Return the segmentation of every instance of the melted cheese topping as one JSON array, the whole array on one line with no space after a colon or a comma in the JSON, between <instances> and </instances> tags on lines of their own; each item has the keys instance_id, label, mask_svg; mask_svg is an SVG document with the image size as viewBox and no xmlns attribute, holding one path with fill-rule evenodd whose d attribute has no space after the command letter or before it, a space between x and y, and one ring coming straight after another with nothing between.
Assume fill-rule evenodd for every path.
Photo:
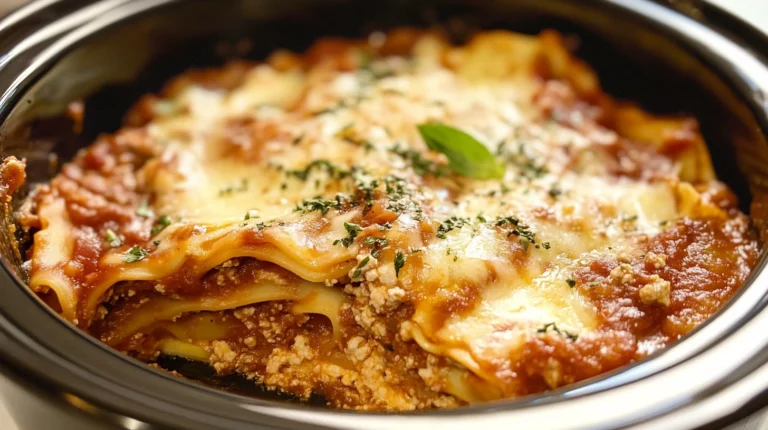
<instances>
[{"instance_id":1,"label":"melted cheese topping","mask_svg":"<svg viewBox=\"0 0 768 430\"><path fill-rule=\"evenodd\" d=\"M413 340L428 353L451 358L495 388L484 393L463 385L468 376L458 370L450 374L443 389L469 401L513 393L505 378L525 342L541 336L590 337L602 328L594 304L573 287L574 273L596 261L643 254L647 239L662 232L667 224L680 218L727 217L726 213L703 198L689 182L702 183L713 177L700 137L676 158L662 157L656 152L666 142L658 135L685 129L686 121L643 117L639 125L634 107L618 108L618 129L602 128L586 107L570 108L569 99L599 90L593 75L571 59L563 63L564 49L546 37L530 38L501 32L484 34L465 47L453 48L433 36L420 38L411 55L369 58L351 46L344 55L359 67L338 69L331 60L307 69L259 64L230 92L190 84L155 106L156 117L146 128L150 145L158 150L136 175L150 197L151 218L167 217L171 224L141 243L111 248L98 258L98 276L75 280L67 275L66 265L73 255L72 230L60 198L40 207L43 229L36 234L30 282L33 288L52 287L67 318L91 320L115 283L166 278L182 272L194 279L235 257L250 257L276 264L304 280L289 287L260 282L210 297L155 299L123 321L107 341L116 345L143 328L190 312L222 310L270 300L294 300L293 312L326 314L338 334L343 285L386 291L379 307L384 314L387 301L413 306L411 319L398 322L400 337ZM415 126L432 121L447 124L471 135L507 166L500 180L478 180L451 173L444 155L428 150ZM205 361L209 354L200 347L169 339L160 350ZM631 147L646 154L653 167L639 165L640 175L630 174L638 158L618 156L627 135L642 140ZM570 85L538 79L534 64L542 55L550 60L551 72ZM650 124L659 129L647 137L634 131ZM553 111L546 108L546 97L562 97ZM133 251L146 254L131 262Z\"/></svg>"}]
</instances>

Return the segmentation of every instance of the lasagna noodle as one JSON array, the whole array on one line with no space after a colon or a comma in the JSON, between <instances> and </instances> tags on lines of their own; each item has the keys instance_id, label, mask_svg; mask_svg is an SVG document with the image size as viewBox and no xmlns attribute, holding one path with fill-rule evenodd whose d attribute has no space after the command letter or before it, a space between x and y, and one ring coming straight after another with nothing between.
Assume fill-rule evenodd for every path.
<instances>
[{"instance_id":1,"label":"lasagna noodle","mask_svg":"<svg viewBox=\"0 0 768 430\"><path fill-rule=\"evenodd\" d=\"M119 348L161 326L169 334L157 344L158 351L202 361L215 360L210 344L190 343L173 323L180 316L237 309L265 302L286 301L286 313L324 315L331 323L339 354L355 356L354 335L382 344L417 345L420 351L407 359L424 367L402 371L424 386L472 402L522 395L582 379L649 353L685 333L664 331L664 318L689 302L671 306L665 259L679 259L674 249L661 256L648 250L667 236L693 228L685 243L731 230L731 254L718 257L731 279L702 309L716 309L730 294L754 259L756 245L728 193L717 184L705 144L691 118L660 118L602 94L595 73L565 50L561 36L551 31L535 37L500 31L481 33L464 46L453 47L434 34L403 30L388 34L382 46L328 40L315 45L304 57L280 51L258 66L239 63L219 72L192 72L172 82L163 94L143 99L129 118L140 126L142 140L158 154L141 163L127 164L136 187L126 196L108 199L106 165L122 163L120 157L94 163L104 154L86 151L74 162L81 187L104 197L132 215L123 221L94 216L105 208L91 207L56 180L36 196L39 225L31 253L30 288L54 291L64 316L86 329L101 319L110 323L101 340ZM478 180L450 173L448 159L425 146L416 125L439 122L466 131L507 167L500 180ZM184 289L201 290L202 278L243 257L269 263L299 277L287 284L264 281L233 283L209 293L191 294ZM563 363L575 356L527 359L540 344L550 342L549 350L586 355L590 344L611 336L622 341L610 346L618 358L598 358L594 367L570 374ZM115 285L137 285L157 289L143 304L121 308L122 297L111 297ZM657 334L631 332L630 325L656 328ZM401 408L401 403L379 399L378 408ZM352 359L344 369L357 372L362 364ZM438 406L432 397L429 403L412 403L409 407ZM402 357L383 348L378 357ZM97 237L111 232L119 243ZM608 288L604 299L593 292Z\"/></svg>"},{"instance_id":2,"label":"lasagna noodle","mask_svg":"<svg viewBox=\"0 0 768 430\"><path fill-rule=\"evenodd\" d=\"M50 288L56 295L64 316L72 321L77 321L77 294L75 287L63 272L66 265L73 257L74 244L73 229L65 209L65 203L59 200L49 205L43 206L40 210L40 216L42 228L35 236L36 249L35 250L32 269L33 273L30 279L30 287L36 290Z\"/></svg>"},{"instance_id":3,"label":"lasagna noodle","mask_svg":"<svg viewBox=\"0 0 768 430\"><path fill-rule=\"evenodd\" d=\"M281 286L265 283L260 285L243 285L228 294L218 295L214 297L182 300L162 297L154 299L141 306L126 319L118 322L116 330L112 331L105 340L109 345L118 345L123 342L131 335L159 321L170 321L182 314L205 311L221 311L264 302L289 300L293 302L291 310L296 313L320 314L328 317L338 337L340 329L338 316L343 300L342 292L321 285L306 283L289 286Z\"/></svg>"}]
</instances>

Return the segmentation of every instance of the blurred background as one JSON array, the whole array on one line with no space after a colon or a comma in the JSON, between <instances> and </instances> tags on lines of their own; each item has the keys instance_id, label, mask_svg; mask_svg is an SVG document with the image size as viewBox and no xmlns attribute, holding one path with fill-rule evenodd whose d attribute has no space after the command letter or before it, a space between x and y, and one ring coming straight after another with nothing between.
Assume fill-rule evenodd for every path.
<instances>
[{"instance_id":1,"label":"blurred background","mask_svg":"<svg viewBox=\"0 0 768 430\"><path fill-rule=\"evenodd\" d=\"M716 4L728 10L757 27L768 33L768 0L702 0ZM753 417L746 421L730 427L728 430L751 430L755 429L768 430L768 416L761 414ZM0 402L0 430L17 430L6 410L4 406ZM30 0L0 0L0 15L2 15ZM696 4L698 0L667 0L671 3L686 4L691 3ZM576 1L586 1L584 0L573 0Z\"/></svg>"}]
</instances>

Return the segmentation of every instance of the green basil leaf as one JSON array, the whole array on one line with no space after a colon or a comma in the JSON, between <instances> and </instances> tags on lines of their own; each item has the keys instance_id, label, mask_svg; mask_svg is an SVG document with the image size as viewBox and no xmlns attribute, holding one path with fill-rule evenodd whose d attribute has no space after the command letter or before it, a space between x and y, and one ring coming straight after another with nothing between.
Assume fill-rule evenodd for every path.
<instances>
[{"instance_id":1,"label":"green basil leaf","mask_svg":"<svg viewBox=\"0 0 768 430\"><path fill-rule=\"evenodd\" d=\"M418 130L429 148L447 156L451 169L461 175L478 179L498 179L503 178L505 168L503 164L499 163L486 147L468 134L458 129L439 123L426 123L418 126Z\"/></svg>"}]
</instances>

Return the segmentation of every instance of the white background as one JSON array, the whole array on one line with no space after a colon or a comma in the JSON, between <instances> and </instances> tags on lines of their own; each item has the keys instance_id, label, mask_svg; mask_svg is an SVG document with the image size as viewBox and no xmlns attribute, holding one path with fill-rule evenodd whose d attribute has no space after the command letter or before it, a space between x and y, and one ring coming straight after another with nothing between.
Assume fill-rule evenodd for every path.
<instances>
[{"instance_id":1,"label":"white background","mask_svg":"<svg viewBox=\"0 0 768 430\"><path fill-rule=\"evenodd\" d=\"M723 7L730 10L756 26L763 29L768 33L768 0L709 0L719 4ZM11 420L2 404L0 404L0 430L18 430ZM0 0L0 12L23 2L23 0ZM768 429L768 422L764 421L763 429ZM26 430L42 430L40 429L23 429Z\"/></svg>"}]
</instances>

